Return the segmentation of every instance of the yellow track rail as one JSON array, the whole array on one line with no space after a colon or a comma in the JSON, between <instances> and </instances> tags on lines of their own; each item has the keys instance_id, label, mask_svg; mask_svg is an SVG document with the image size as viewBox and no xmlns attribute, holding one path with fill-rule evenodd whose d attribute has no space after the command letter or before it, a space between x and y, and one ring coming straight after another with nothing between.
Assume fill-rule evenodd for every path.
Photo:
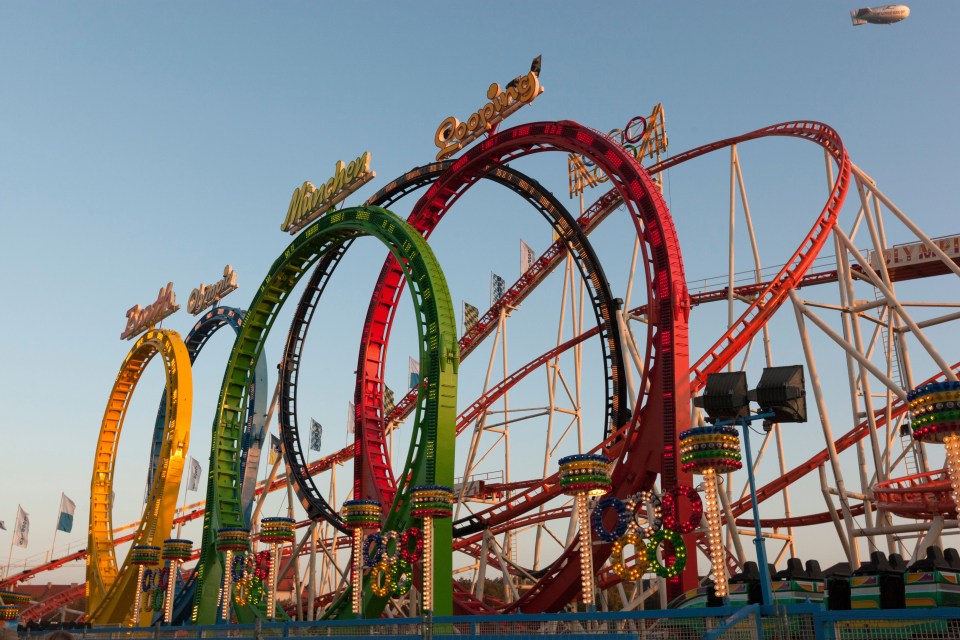
<instances>
[{"instance_id":1,"label":"yellow track rail","mask_svg":"<svg viewBox=\"0 0 960 640\"><path fill-rule=\"evenodd\" d=\"M130 400L141 376L150 360L159 353L163 361L166 375L166 421L157 472L150 487L149 499L132 544L161 546L171 531L189 438L192 409L192 373L188 352L179 334L169 330L152 329L139 339L125 358L111 392L100 429L91 485L90 518L87 564L87 620L99 624L122 624L131 622L136 588L137 571L127 560L118 568L114 547L112 516L113 480L119 439ZM140 615L139 620L149 625L150 615Z\"/></svg>"}]
</instances>

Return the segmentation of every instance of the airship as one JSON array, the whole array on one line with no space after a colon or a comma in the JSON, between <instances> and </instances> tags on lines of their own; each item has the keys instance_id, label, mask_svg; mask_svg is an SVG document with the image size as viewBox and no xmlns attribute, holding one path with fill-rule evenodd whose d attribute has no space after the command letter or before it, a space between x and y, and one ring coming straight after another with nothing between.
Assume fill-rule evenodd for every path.
<instances>
[{"instance_id":1,"label":"airship","mask_svg":"<svg viewBox=\"0 0 960 640\"><path fill-rule=\"evenodd\" d=\"M875 24L892 24L903 20L909 16L911 10L905 5L888 5L872 8L863 8L851 11L851 18L854 26L870 23Z\"/></svg>"}]
</instances>

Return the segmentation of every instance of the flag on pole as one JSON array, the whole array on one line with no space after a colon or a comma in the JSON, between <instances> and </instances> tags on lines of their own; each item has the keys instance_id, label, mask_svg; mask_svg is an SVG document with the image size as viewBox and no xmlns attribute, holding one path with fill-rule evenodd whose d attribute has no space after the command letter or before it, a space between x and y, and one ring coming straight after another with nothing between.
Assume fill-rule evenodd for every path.
<instances>
[{"instance_id":1,"label":"flag on pole","mask_svg":"<svg viewBox=\"0 0 960 640\"><path fill-rule=\"evenodd\" d=\"M521 263L520 270L522 276L529 268L531 268L536 261L536 254L534 250L521 239L520 242L520 257Z\"/></svg>"},{"instance_id":2,"label":"flag on pole","mask_svg":"<svg viewBox=\"0 0 960 640\"><path fill-rule=\"evenodd\" d=\"M279 458L281 453L281 443L279 438L275 435L271 434L271 439L270 450L268 456L268 464L271 465L275 464Z\"/></svg>"},{"instance_id":3,"label":"flag on pole","mask_svg":"<svg viewBox=\"0 0 960 640\"><path fill-rule=\"evenodd\" d=\"M316 451L321 451L322 429L322 425L311 417L310 438L310 449Z\"/></svg>"},{"instance_id":4,"label":"flag on pole","mask_svg":"<svg viewBox=\"0 0 960 640\"><path fill-rule=\"evenodd\" d=\"M1 520L0 521L0 530L2 530L6 531L7 529L5 525L5 521Z\"/></svg>"},{"instance_id":5,"label":"flag on pole","mask_svg":"<svg viewBox=\"0 0 960 640\"><path fill-rule=\"evenodd\" d=\"M349 434L353 434L355 430L355 406L353 402L348 402L348 411L347 426L347 430Z\"/></svg>"},{"instance_id":6,"label":"flag on pole","mask_svg":"<svg viewBox=\"0 0 960 640\"><path fill-rule=\"evenodd\" d=\"M476 307L464 301L463 304L463 333L466 334L475 326L479 319L479 309Z\"/></svg>"},{"instance_id":7,"label":"flag on pole","mask_svg":"<svg viewBox=\"0 0 960 640\"><path fill-rule=\"evenodd\" d=\"M388 387L389 386L384 385L384 414L385 416L391 412L392 412L395 407L395 395L393 390Z\"/></svg>"},{"instance_id":8,"label":"flag on pole","mask_svg":"<svg viewBox=\"0 0 960 640\"><path fill-rule=\"evenodd\" d=\"M61 496L60 510L58 518L57 530L66 532L68 533L72 531L73 521L75 509L75 503L63 493Z\"/></svg>"},{"instance_id":9,"label":"flag on pole","mask_svg":"<svg viewBox=\"0 0 960 640\"><path fill-rule=\"evenodd\" d=\"M20 505L18 505L18 509L13 541L13 544L18 547L25 548L28 546L29 523L29 517L28 513L24 511Z\"/></svg>"},{"instance_id":10,"label":"flag on pole","mask_svg":"<svg viewBox=\"0 0 960 640\"><path fill-rule=\"evenodd\" d=\"M490 305L492 308L503 295L505 291L505 279L494 273L491 271L490 294Z\"/></svg>"},{"instance_id":11,"label":"flag on pole","mask_svg":"<svg viewBox=\"0 0 960 640\"><path fill-rule=\"evenodd\" d=\"M409 356L408 361L409 388L414 388L419 384L420 378L420 368L419 361Z\"/></svg>"},{"instance_id":12,"label":"flag on pole","mask_svg":"<svg viewBox=\"0 0 960 640\"><path fill-rule=\"evenodd\" d=\"M187 491L198 491L199 483L202 472L200 463L196 459L191 456L189 459L189 466L187 487Z\"/></svg>"}]
</instances>

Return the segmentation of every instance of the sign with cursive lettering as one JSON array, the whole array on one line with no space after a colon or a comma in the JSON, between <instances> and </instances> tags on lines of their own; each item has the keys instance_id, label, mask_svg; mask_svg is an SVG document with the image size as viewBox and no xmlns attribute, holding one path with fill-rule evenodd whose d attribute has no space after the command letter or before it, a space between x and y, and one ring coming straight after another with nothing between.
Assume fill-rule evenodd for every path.
<instances>
[{"instance_id":1,"label":"sign with cursive lettering","mask_svg":"<svg viewBox=\"0 0 960 640\"><path fill-rule=\"evenodd\" d=\"M120 338L128 340L152 327L181 308L177 304L172 282L169 282L166 287L160 289L157 299L151 304L143 308L136 304L126 312L127 322L125 330L121 333Z\"/></svg>"},{"instance_id":2,"label":"sign with cursive lettering","mask_svg":"<svg viewBox=\"0 0 960 640\"><path fill-rule=\"evenodd\" d=\"M202 284L197 288L192 291L188 300L188 312L193 315L198 315L230 293L237 289L236 274L230 265L226 265L223 273L223 277L219 282L210 285Z\"/></svg>"},{"instance_id":3,"label":"sign with cursive lettering","mask_svg":"<svg viewBox=\"0 0 960 640\"><path fill-rule=\"evenodd\" d=\"M486 96L491 101L484 105L469 117L466 122L461 122L455 117L451 116L442 121L436 132L435 143L440 150L435 157L439 161L454 154L481 135L490 131L498 124L525 104L531 103L543 90L539 83L538 72L532 69L528 74L519 77L507 85L506 90L501 90L500 84L494 83L489 86Z\"/></svg>"},{"instance_id":4,"label":"sign with cursive lettering","mask_svg":"<svg viewBox=\"0 0 960 640\"><path fill-rule=\"evenodd\" d=\"M294 234L376 176L375 172L370 170L370 153L366 152L345 166L341 160L337 162L334 176L318 187L307 181L294 191L290 203L286 217L281 226L281 230Z\"/></svg>"}]
</instances>

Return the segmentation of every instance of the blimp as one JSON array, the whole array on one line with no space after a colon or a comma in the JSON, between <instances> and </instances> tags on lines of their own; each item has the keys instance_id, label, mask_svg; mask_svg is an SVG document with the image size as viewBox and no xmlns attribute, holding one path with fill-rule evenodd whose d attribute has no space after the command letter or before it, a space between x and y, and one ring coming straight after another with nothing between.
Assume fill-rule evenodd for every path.
<instances>
[{"instance_id":1,"label":"blimp","mask_svg":"<svg viewBox=\"0 0 960 640\"><path fill-rule=\"evenodd\" d=\"M892 24L906 19L910 14L910 9L905 5L888 5L872 8L862 8L851 11L851 18L854 26L870 23L875 24Z\"/></svg>"}]
</instances>

